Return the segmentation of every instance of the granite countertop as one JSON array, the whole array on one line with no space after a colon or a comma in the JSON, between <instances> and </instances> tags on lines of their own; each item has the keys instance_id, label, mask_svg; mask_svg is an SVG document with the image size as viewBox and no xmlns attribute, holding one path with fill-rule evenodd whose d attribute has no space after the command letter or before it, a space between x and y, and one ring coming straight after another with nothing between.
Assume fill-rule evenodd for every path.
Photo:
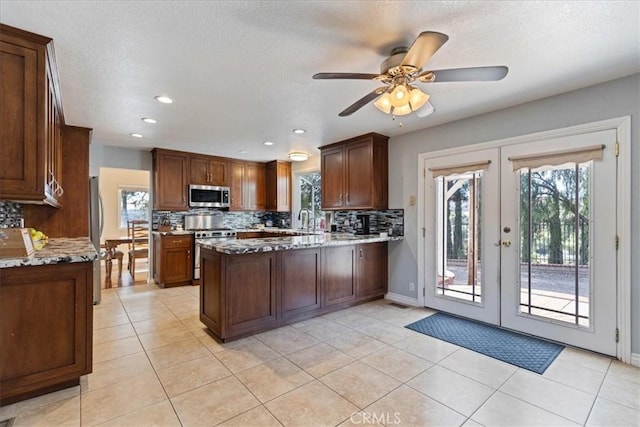
<instances>
[{"instance_id":1,"label":"granite countertop","mask_svg":"<svg viewBox=\"0 0 640 427\"><path fill-rule=\"evenodd\" d=\"M319 235L324 234L324 230L315 230L293 229L289 228L267 227L262 227L258 228L236 229L235 232L258 232L273 233L277 233L285 235L289 234L290 235Z\"/></svg>"},{"instance_id":2,"label":"granite countertop","mask_svg":"<svg viewBox=\"0 0 640 427\"><path fill-rule=\"evenodd\" d=\"M44 265L66 263L72 263L92 261L98 258L98 254L95 249L94 245L88 237L81 237L79 238L50 238L47 244L43 249L35 251L31 256L22 258L4 258L0 259L0 268Z\"/></svg>"},{"instance_id":3,"label":"granite countertop","mask_svg":"<svg viewBox=\"0 0 640 427\"><path fill-rule=\"evenodd\" d=\"M382 237L379 235L356 235L344 233L324 233L320 234L299 236L288 236L267 238L239 239L230 238L208 239L197 239L195 242L204 248L227 254L243 254L309 248L349 245L402 240L403 236L394 236Z\"/></svg>"}]
</instances>

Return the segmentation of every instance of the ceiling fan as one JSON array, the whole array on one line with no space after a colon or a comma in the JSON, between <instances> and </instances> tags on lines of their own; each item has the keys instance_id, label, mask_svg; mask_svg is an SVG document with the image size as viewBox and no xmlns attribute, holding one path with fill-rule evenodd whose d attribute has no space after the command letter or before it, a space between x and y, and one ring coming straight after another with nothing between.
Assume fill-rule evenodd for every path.
<instances>
[{"instance_id":1,"label":"ceiling fan","mask_svg":"<svg viewBox=\"0 0 640 427\"><path fill-rule=\"evenodd\" d=\"M379 81L385 85L375 89L339 113L340 117L349 116L370 102L375 100L375 107L388 114L399 115L405 115L417 110L418 117L424 117L435 111L429 100L430 96L414 85L414 83L452 82L471 81L499 81L507 75L509 69L505 66L495 66L434 70L423 71L422 67L448 39L447 35L437 32L426 31L419 34L411 46L394 48L387 59L382 62L379 74L351 73L316 73L312 79L348 79L371 80Z\"/></svg>"}]
</instances>

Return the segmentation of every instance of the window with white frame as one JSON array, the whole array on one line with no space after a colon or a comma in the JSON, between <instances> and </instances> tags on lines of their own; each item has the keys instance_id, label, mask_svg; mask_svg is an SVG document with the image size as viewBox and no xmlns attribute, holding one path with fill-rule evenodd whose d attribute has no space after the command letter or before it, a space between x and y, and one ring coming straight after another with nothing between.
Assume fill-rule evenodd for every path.
<instances>
[{"instance_id":1,"label":"window with white frame","mask_svg":"<svg viewBox=\"0 0 640 427\"><path fill-rule=\"evenodd\" d=\"M148 188L123 186L118 189L119 219L119 227L122 229L126 229L128 220L149 220L149 192Z\"/></svg>"}]
</instances>

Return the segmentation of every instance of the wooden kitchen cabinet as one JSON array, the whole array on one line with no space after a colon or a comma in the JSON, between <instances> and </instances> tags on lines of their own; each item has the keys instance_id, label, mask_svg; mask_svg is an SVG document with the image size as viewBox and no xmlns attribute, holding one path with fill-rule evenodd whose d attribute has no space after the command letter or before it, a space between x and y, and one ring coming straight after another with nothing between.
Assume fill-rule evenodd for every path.
<instances>
[{"instance_id":1,"label":"wooden kitchen cabinet","mask_svg":"<svg viewBox=\"0 0 640 427\"><path fill-rule=\"evenodd\" d=\"M321 266L320 249L308 249L279 252L278 268L279 280L279 317L285 320L299 316L321 308L321 287L320 274Z\"/></svg>"},{"instance_id":2,"label":"wooden kitchen cabinet","mask_svg":"<svg viewBox=\"0 0 640 427\"><path fill-rule=\"evenodd\" d=\"M383 296L387 292L388 272L388 245L385 241L375 243L361 244L356 246L357 265L356 270L356 298L360 299L378 296Z\"/></svg>"},{"instance_id":3,"label":"wooden kitchen cabinet","mask_svg":"<svg viewBox=\"0 0 640 427\"><path fill-rule=\"evenodd\" d=\"M276 253L265 253L231 256L217 253L203 248L201 254L201 285L200 289L201 303L200 320L212 330L222 340L232 337L248 334L267 328L276 323L277 318L276 305Z\"/></svg>"},{"instance_id":4,"label":"wooden kitchen cabinet","mask_svg":"<svg viewBox=\"0 0 640 427\"><path fill-rule=\"evenodd\" d=\"M324 247L322 257L323 257L322 278L324 293L324 306L329 306L354 301L356 297L356 271L355 259L356 247L352 245L348 246Z\"/></svg>"},{"instance_id":5,"label":"wooden kitchen cabinet","mask_svg":"<svg viewBox=\"0 0 640 427\"><path fill-rule=\"evenodd\" d=\"M291 211L291 163L283 161L273 161L266 164L266 211L287 212Z\"/></svg>"},{"instance_id":6,"label":"wooden kitchen cabinet","mask_svg":"<svg viewBox=\"0 0 640 427\"><path fill-rule=\"evenodd\" d=\"M192 156L190 158L190 184L208 185L217 186L228 186L230 181L229 176L229 162L223 158L208 156Z\"/></svg>"},{"instance_id":7,"label":"wooden kitchen cabinet","mask_svg":"<svg viewBox=\"0 0 640 427\"><path fill-rule=\"evenodd\" d=\"M194 267L193 252L193 235L162 235L158 233L153 233L153 248L154 252L153 261L153 276L156 283L163 287L171 287L183 285L192 284L193 271Z\"/></svg>"},{"instance_id":8,"label":"wooden kitchen cabinet","mask_svg":"<svg viewBox=\"0 0 640 427\"><path fill-rule=\"evenodd\" d=\"M0 404L4 405L31 397L79 384L80 377L92 371L93 262L6 268L0 270L0 345L3 350L0 359Z\"/></svg>"},{"instance_id":9,"label":"wooden kitchen cabinet","mask_svg":"<svg viewBox=\"0 0 640 427\"><path fill-rule=\"evenodd\" d=\"M327 210L356 209L376 209L383 210L388 208L388 137L375 133L371 133L343 141L321 147L322 209Z\"/></svg>"},{"instance_id":10,"label":"wooden kitchen cabinet","mask_svg":"<svg viewBox=\"0 0 640 427\"><path fill-rule=\"evenodd\" d=\"M0 160L0 200L11 200L26 203L47 204L60 208L63 192L61 167L62 163L61 148L64 122L53 43L50 38L38 35L5 25L0 24L0 77L2 81L2 89L0 93L0 144L4 148Z\"/></svg>"},{"instance_id":11,"label":"wooden kitchen cabinet","mask_svg":"<svg viewBox=\"0 0 640 427\"><path fill-rule=\"evenodd\" d=\"M153 149L154 198L154 209L159 210L177 211L188 210L188 183L189 175L188 171L189 163L187 153L177 151L160 149Z\"/></svg>"},{"instance_id":12,"label":"wooden kitchen cabinet","mask_svg":"<svg viewBox=\"0 0 640 427\"><path fill-rule=\"evenodd\" d=\"M265 164L253 162L231 161L230 165L231 171L230 200L230 210L241 211L249 211L264 210L266 205L266 169Z\"/></svg>"}]
</instances>

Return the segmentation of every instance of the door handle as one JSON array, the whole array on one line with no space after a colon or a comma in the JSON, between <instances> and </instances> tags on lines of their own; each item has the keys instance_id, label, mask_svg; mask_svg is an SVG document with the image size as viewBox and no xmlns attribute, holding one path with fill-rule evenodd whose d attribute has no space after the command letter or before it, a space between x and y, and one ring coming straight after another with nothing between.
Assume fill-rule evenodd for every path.
<instances>
[{"instance_id":1,"label":"door handle","mask_svg":"<svg viewBox=\"0 0 640 427\"><path fill-rule=\"evenodd\" d=\"M510 247L511 243L511 241L509 240L503 240L502 242L502 246L506 247Z\"/></svg>"}]
</instances>

